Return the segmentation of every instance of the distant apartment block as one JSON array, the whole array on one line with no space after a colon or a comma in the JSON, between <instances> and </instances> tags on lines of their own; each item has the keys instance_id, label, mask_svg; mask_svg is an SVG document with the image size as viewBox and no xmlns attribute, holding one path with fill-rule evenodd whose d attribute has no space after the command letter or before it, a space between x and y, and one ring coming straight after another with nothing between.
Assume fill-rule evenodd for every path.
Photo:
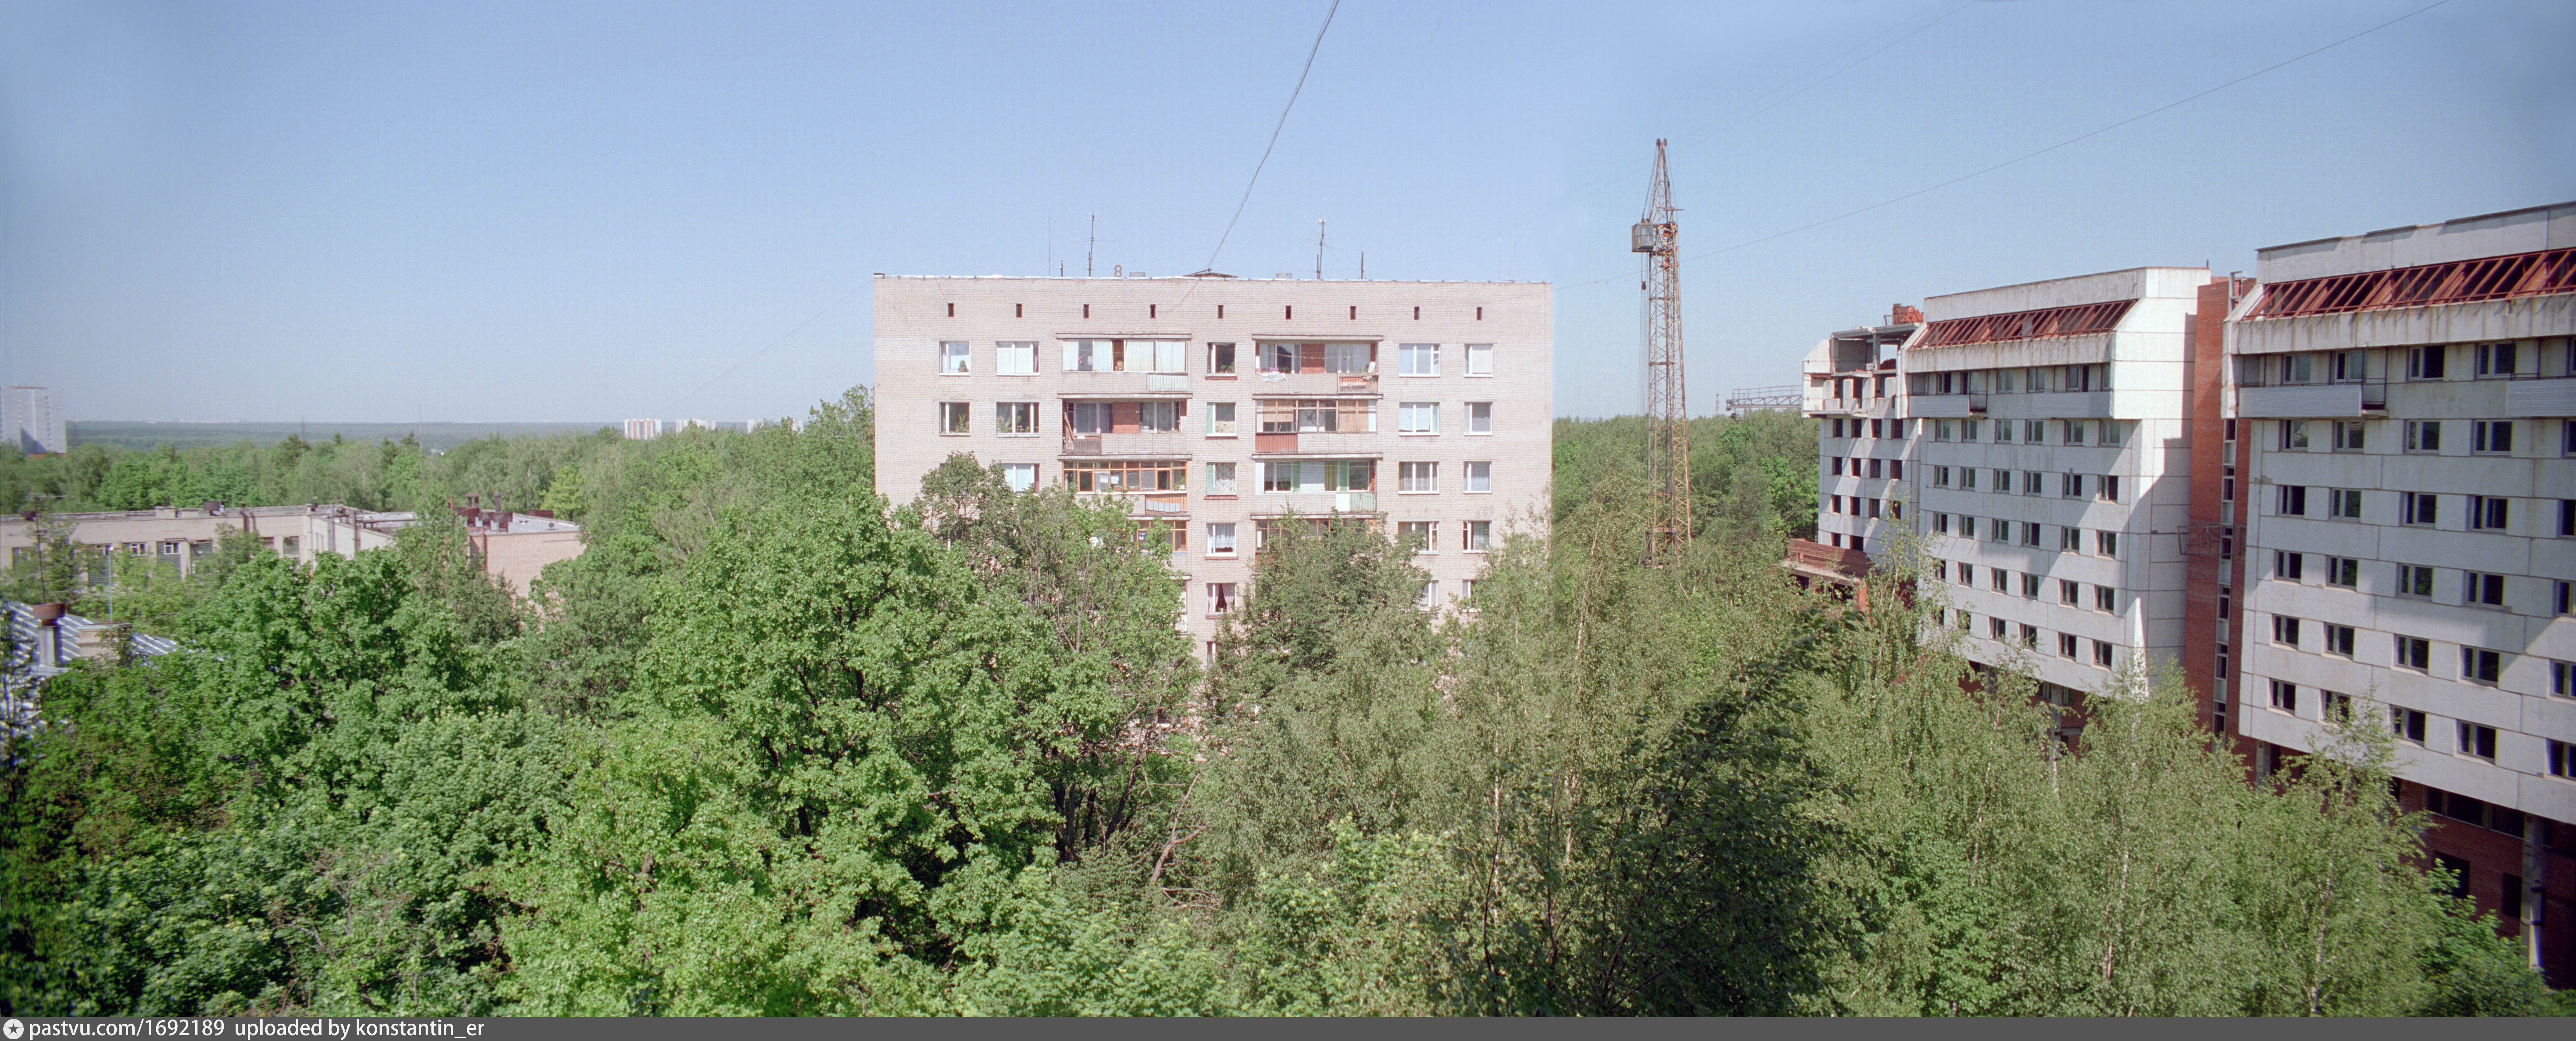
<instances>
[{"instance_id":1,"label":"distant apartment block","mask_svg":"<svg viewBox=\"0 0 2576 1041\"><path fill-rule=\"evenodd\" d=\"M1012 488L1061 487L1123 504L1132 518L1170 539L1172 567L1186 582L1181 624L1207 648L1221 618L1249 592L1256 556L1277 526L1343 515L1384 529L1415 544L1414 562L1429 574L1421 603L1439 609L1466 595L1509 526L1545 516L1552 423L1552 295L1542 283L1244 280L1215 275L1172 279L879 277L874 290L878 488L898 504L917 496L923 477L957 452L1000 467Z\"/></svg>"},{"instance_id":2,"label":"distant apartment block","mask_svg":"<svg viewBox=\"0 0 2576 1041\"><path fill-rule=\"evenodd\" d=\"M629 440L650 440L660 436L662 429L660 421L655 419L626 419L624 423L624 437Z\"/></svg>"},{"instance_id":3,"label":"distant apartment block","mask_svg":"<svg viewBox=\"0 0 2576 1041\"><path fill-rule=\"evenodd\" d=\"M92 582L105 583L112 554L151 556L175 565L183 575L214 549L224 530L251 532L270 551L309 564L322 552L353 556L360 551L392 545L398 531L419 521L417 513L360 511L338 504L280 507L230 507L209 502L198 508L161 507L154 510L23 515L0 518L0 551L13 569L29 562L47 532L59 530L92 562L88 569ZM468 506L456 508L483 571L504 581L513 593L524 595L546 564L581 555L580 527L541 511L512 512Z\"/></svg>"},{"instance_id":4,"label":"distant apartment block","mask_svg":"<svg viewBox=\"0 0 2576 1041\"><path fill-rule=\"evenodd\" d=\"M26 454L57 454L69 451L66 424L58 392L44 387L13 386L0 393L0 430L4 428L16 451Z\"/></svg>"}]
</instances>

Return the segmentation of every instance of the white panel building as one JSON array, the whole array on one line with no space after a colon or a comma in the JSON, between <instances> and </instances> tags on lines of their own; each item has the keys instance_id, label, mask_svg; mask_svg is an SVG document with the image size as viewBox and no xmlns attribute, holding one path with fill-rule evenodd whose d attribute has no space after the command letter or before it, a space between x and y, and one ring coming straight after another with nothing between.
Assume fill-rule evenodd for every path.
<instances>
[{"instance_id":1,"label":"white panel building","mask_svg":"<svg viewBox=\"0 0 2576 1041\"><path fill-rule=\"evenodd\" d=\"M41 387L13 386L0 393L0 430L5 430L16 450L26 454L56 454L68 452L69 448L65 419L57 391Z\"/></svg>"},{"instance_id":2,"label":"white panel building","mask_svg":"<svg viewBox=\"0 0 2576 1041\"><path fill-rule=\"evenodd\" d=\"M1552 455L1552 293L1545 283L1250 280L1215 276L1172 278L879 277L875 285L876 470L879 489L897 504L917 496L923 477L957 452L1002 468L1013 487L1067 486L1084 495L1121 499L1138 522L1162 525L1176 544L1171 563L1187 580L1183 624L1207 647L1218 621L1250 588L1255 554L1271 527L1293 516L1357 515L1419 542L1415 563L1431 575L1424 602L1444 607L1465 594L1508 528L1544 520Z\"/></svg>"}]
</instances>

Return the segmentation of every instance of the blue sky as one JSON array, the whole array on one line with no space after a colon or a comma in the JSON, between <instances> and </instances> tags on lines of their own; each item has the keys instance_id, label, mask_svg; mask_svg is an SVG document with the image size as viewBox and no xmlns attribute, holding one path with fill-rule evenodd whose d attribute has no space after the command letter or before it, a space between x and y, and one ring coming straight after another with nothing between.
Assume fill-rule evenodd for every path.
<instances>
[{"instance_id":1,"label":"blue sky","mask_svg":"<svg viewBox=\"0 0 2576 1041\"><path fill-rule=\"evenodd\" d=\"M871 380L869 274L1079 274L1088 216L1098 214L1098 266L1179 275L1207 265L1329 4L19 3L0 11L0 381L62 388L73 419L547 421L777 417ZM2453 0L2346 44L2081 142L1860 216L1756 242L2114 124L2422 8L2432 0L1528 4L1347 2L1340 9L1258 187L1215 265L1234 274L1313 273L1316 220L1330 221L1324 275L1407 279L1541 279L1557 284L1557 413L1595 416L1637 411L1638 295L1625 229L1639 215L1654 137L1667 137L1682 220L1689 395L1703 413L1726 388L1788 382L1816 337L1941 293L2155 263L2250 269L2259 246L2576 199L2576 5L2538 0Z\"/></svg>"}]
</instances>

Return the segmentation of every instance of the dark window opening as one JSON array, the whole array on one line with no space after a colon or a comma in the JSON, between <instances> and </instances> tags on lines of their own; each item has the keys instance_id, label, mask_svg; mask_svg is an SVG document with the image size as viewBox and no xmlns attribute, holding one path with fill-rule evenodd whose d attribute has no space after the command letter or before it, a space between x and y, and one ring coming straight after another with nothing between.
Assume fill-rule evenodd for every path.
<instances>
[{"instance_id":1,"label":"dark window opening","mask_svg":"<svg viewBox=\"0 0 2576 1041\"><path fill-rule=\"evenodd\" d=\"M955 317L955 305L953 302L946 305L946 317Z\"/></svg>"}]
</instances>

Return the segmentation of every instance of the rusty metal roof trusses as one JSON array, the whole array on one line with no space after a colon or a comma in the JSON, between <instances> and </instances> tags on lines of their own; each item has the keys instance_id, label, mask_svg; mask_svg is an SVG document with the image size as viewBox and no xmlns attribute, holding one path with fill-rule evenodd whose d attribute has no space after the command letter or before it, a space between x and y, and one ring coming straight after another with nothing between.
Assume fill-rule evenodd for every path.
<instances>
[{"instance_id":1,"label":"rusty metal roof trusses","mask_svg":"<svg viewBox=\"0 0 2576 1041\"><path fill-rule=\"evenodd\" d=\"M1982 343L2106 333L2113 330L2136 301L2131 299L1965 318L1933 321L1917 348L1957 346Z\"/></svg>"},{"instance_id":2,"label":"rusty metal roof trusses","mask_svg":"<svg viewBox=\"0 0 2576 1041\"><path fill-rule=\"evenodd\" d=\"M2495 300L2516 297L2576 292L2576 247L2281 282L2265 287L2263 300L2246 318L2264 319Z\"/></svg>"}]
</instances>

